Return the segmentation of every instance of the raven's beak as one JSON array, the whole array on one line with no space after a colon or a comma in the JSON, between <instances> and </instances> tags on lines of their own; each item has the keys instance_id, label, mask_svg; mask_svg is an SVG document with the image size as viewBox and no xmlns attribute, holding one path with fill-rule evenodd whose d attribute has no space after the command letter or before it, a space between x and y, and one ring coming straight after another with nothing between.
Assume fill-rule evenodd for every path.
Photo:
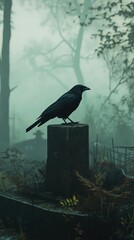
<instances>
[{"instance_id":1,"label":"raven's beak","mask_svg":"<svg viewBox=\"0 0 134 240\"><path fill-rule=\"evenodd\" d=\"M84 91L88 90L92 90L88 87L84 86L84 90L83 88Z\"/></svg>"}]
</instances>

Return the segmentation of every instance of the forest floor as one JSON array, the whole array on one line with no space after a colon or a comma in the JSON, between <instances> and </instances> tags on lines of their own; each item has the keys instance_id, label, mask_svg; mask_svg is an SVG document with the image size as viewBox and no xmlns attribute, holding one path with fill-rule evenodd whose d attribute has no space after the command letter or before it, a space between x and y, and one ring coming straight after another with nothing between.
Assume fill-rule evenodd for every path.
<instances>
[{"instance_id":1,"label":"forest floor","mask_svg":"<svg viewBox=\"0 0 134 240\"><path fill-rule=\"evenodd\" d=\"M92 240L102 239L113 240L134 240L134 178L129 178L123 174L122 170L114 165L114 164L102 159L94 167L90 169L89 178L85 180L78 172L76 175L82 186L86 195L82 196L73 196L70 198L66 198L59 200L57 205L57 198L56 201L55 208L62 209L67 212L77 210L93 216L96 223L92 227L90 237L92 236ZM39 198L39 191L44 186L45 174L45 164L43 163L32 161L28 161L24 159L21 153L15 149L11 149L0 156L0 191L6 194L12 194L16 199L16 196L23 198L28 194L31 200L33 196L30 194L37 193ZM25 236L24 232L20 229L19 233L17 233L12 229L6 229L0 220L0 240L20 240L31 239ZM46 208L46 203L41 202L38 207ZM77 229L78 234L84 233L82 229ZM82 236L78 236L80 240L85 240ZM49 196L49 201L54 199L50 196ZM50 206L51 201L47 202Z\"/></svg>"}]
</instances>

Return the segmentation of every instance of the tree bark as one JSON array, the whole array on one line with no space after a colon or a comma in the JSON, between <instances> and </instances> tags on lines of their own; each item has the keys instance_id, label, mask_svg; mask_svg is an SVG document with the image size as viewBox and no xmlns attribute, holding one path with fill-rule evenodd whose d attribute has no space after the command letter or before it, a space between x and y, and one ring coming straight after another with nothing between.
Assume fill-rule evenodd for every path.
<instances>
[{"instance_id":1,"label":"tree bark","mask_svg":"<svg viewBox=\"0 0 134 240\"><path fill-rule=\"evenodd\" d=\"M9 147L9 97L10 93L9 84L9 74L10 70L9 61L10 41L11 33L11 27L10 22L11 18L11 14L12 0L5 0L4 3L3 31L3 36L2 51L1 70L1 84L0 103L0 145L0 149L2 150L8 147Z\"/></svg>"},{"instance_id":2,"label":"tree bark","mask_svg":"<svg viewBox=\"0 0 134 240\"><path fill-rule=\"evenodd\" d=\"M74 57L73 62L73 66L75 74L79 84L83 84L84 86L84 80L80 65L80 55L82 42L83 38L83 34L84 30L82 26L80 26L80 27L77 39L77 43Z\"/></svg>"},{"instance_id":3,"label":"tree bark","mask_svg":"<svg viewBox=\"0 0 134 240\"><path fill-rule=\"evenodd\" d=\"M85 83L82 71L81 70L80 62L81 58L80 53L81 55L81 50L83 38L84 32L84 25L86 21L86 16L87 16L90 3L89 0L85 0L84 2L83 11L81 18L81 23L80 25L78 34L77 39L76 45L75 52L73 60L73 66L74 72L76 76L78 83L81 84L85 85ZM85 102L87 106L87 98L85 95Z\"/></svg>"}]
</instances>

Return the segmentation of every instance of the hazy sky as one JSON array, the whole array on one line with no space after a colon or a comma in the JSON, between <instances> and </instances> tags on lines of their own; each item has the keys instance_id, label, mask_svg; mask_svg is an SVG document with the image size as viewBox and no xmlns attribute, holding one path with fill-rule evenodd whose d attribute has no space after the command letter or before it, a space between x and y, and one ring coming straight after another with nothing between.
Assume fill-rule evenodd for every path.
<instances>
[{"instance_id":1,"label":"hazy sky","mask_svg":"<svg viewBox=\"0 0 134 240\"><path fill-rule=\"evenodd\" d=\"M25 134L25 128L33 122L44 109L68 89L77 83L73 72L69 69L61 69L56 72L57 77L61 78L67 87L67 89L65 89L55 80L50 77L46 79L46 75L35 71L29 63L28 59L24 58L24 50L34 42L41 45L44 49L43 51L48 48L50 51L50 46L55 47L61 40L58 31L52 27L51 18L46 9L37 10L29 6L24 6L19 4L19 1L15 0L13 2L12 26L13 25L11 41L11 55L10 59L11 67L11 72L10 83L11 87L18 86L11 94L11 100L10 104L11 108L11 116L15 113L16 117L17 131L21 138L29 138L38 129L33 129L32 133ZM86 84L93 89L87 95L89 105L94 105L96 100L95 99L97 95L108 95L108 71L105 62L101 59L97 58L94 54L95 43L90 39L91 35L91 30L87 29L84 36L83 42L83 46L88 44L89 40L89 49L91 56L87 61L82 61L81 67ZM74 115L74 119L80 120L83 118L84 110L83 102ZM69 34L74 34L79 27L80 26L73 24ZM46 132L46 126L44 126L40 129ZM57 122L54 120L48 124ZM45 25L42 21L46 21ZM57 121L60 123L61 119Z\"/></svg>"}]
</instances>

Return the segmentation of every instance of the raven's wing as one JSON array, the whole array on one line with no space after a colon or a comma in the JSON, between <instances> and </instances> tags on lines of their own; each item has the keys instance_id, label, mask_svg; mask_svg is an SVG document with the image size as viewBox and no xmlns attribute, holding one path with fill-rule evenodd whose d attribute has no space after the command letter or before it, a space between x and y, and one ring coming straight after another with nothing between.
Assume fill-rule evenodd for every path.
<instances>
[{"instance_id":1,"label":"raven's wing","mask_svg":"<svg viewBox=\"0 0 134 240\"><path fill-rule=\"evenodd\" d=\"M42 113L42 114L38 117L42 119L47 116L51 118L59 117L64 118L64 116L69 116L78 106L80 102L81 98L80 98L74 94L72 93L66 93L63 95L56 101L52 104L43 112Z\"/></svg>"},{"instance_id":2,"label":"raven's wing","mask_svg":"<svg viewBox=\"0 0 134 240\"><path fill-rule=\"evenodd\" d=\"M79 104L80 101L76 95L71 93L67 93L63 95L62 95L57 101L52 104L43 112L42 113L34 123L26 129L26 132L30 131L33 128L37 125L40 126L49 120L56 117L66 118L67 117L76 109Z\"/></svg>"}]
</instances>

